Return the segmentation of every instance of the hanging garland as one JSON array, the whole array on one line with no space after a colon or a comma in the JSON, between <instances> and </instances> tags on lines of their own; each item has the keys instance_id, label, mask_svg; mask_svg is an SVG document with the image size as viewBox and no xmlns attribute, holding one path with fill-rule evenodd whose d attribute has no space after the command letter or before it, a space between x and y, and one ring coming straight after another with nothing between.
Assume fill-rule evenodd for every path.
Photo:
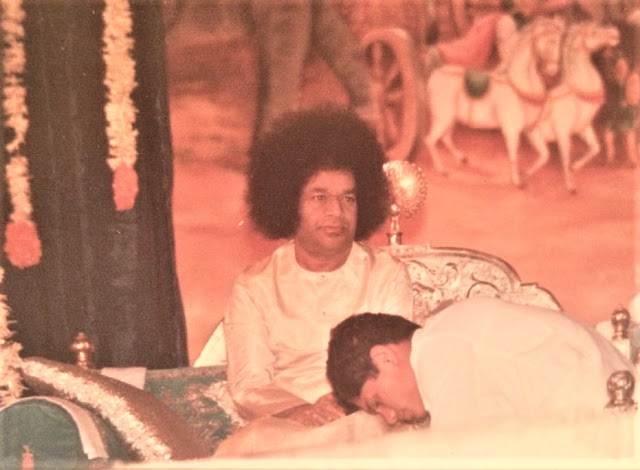
<instances>
[{"instance_id":1,"label":"hanging garland","mask_svg":"<svg viewBox=\"0 0 640 470\"><path fill-rule=\"evenodd\" d=\"M112 187L115 206L118 211L133 209L138 191L138 176L134 167L137 157L137 149L136 144L138 132L134 127L137 111L131 98L132 92L136 85L135 74L135 63L131 55L134 43L132 36L132 17L128 0L106 0L103 14L104 26L103 41L104 45L103 54L106 67L104 82L107 88L107 102L105 106L105 112L107 123L107 134L109 145L109 155L107 162L113 173Z\"/></svg>"},{"instance_id":2,"label":"hanging garland","mask_svg":"<svg viewBox=\"0 0 640 470\"><path fill-rule=\"evenodd\" d=\"M25 16L21 0L1 0L2 12L2 32L4 45L3 66L3 98L2 102L5 128L14 132L5 144L9 160L6 169L6 177L12 208L6 228L4 249L10 262L16 267L25 268L38 264L42 255L42 248L36 227L31 217L33 210L31 199L28 159L22 153L29 122L26 101L26 90L23 82L26 60L24 45L24 32L23 21Z\"/></svg>"},{"instance_id":3,"label":"hanging garland","mask_svg":"<svg viewBox=\"0 0 640 470\"><path fill-rule=\"evenodd\" d=\"M9 327L10 322L9 318L10 310L6 302L6 296L0 293L0 407L9 405L20 397L24 389L20 373L22 363L19 353L21 346L19 343L13 342L10 339L13 334ZM2 284L4 276L4 270L0 266L0 284Z\"/></svg>"}]
</instances>

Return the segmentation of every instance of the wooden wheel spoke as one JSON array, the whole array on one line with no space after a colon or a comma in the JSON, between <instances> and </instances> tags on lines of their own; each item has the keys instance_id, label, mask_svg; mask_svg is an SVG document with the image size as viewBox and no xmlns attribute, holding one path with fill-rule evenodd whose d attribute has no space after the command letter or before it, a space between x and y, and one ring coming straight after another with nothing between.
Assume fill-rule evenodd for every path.
<instances>
[{"instance_id":1,"label":"wooden wheel spoke","mask_svg":"<svg viewBox=\"0 0 640 470\"><path fill-rule=\"evenodd\" d=\"M400 124L397 113L387 108L384 112L384 116L386 140L388 144L393 145L398 142L398 137L400 134Z\"/></svg>"},{"instance_id":2,"label":"wooden wheel spoke","mask_svg":"<svg viewBox=\"0 0 640 470\"><path fill-rule=\"evenodd\" d=\"M380 141L389 159L396 160L410 158L421 128L421 117L422 92L419 87L424 85L417 83L416 56L409 35L404 31L396 29L380 29L368 33L363 40L370 73L373 96L380 113L380 120L377 129Z\"/></svg>"},{"instance_id":3,"label":"wooden wheel spoke","mask_svg":"<svg viewBox=\"0 0 640 470\"><path fill-rule=\"evenodd\" d=\"M387 92L384 100L385 104L390 104L396 106L401 106L405 98L405 92L401 89L395 89L395 90Z\"/></svg>"},{"instance_id":4,"label":"wooden wheel spoke","mask_svg":"<svg viewBox=\"0 0 640 470\"><path fill-rule=\"evenodd\" d=\"M396 61L385 71L384 76L384 88L387 89L392 88L394 83L400 80L401 82L401 70L399 65L397 61Z\"/></svg>"},{"instance_id":5,"label":"wooden wheel spoke","mask_svg":"<svg viewBox=\"0 0 640 470\"><path fill-rule=\"evenodd\" d=\"M370 63L372 77L381 82L384 74L383 55L383 47L382 43L378 42L374 42L371 46Z\"/></svg>"}]
</instances>

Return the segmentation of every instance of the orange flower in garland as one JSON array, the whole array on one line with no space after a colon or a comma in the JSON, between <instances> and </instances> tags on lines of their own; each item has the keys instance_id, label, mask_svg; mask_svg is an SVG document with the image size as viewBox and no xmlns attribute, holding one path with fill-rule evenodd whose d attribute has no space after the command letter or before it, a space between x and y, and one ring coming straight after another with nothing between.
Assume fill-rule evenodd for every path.
<instances>
[{"instance_id":1,"label":"orange flower in garland","mask_svg":"<svg viewBox=\"0 0 640 470\"><path fill-rule=\"evenodd\" d=\"M42 254L41 244L36 227L31 218L33 209L31 202L28 162L27 158L21 154L29 124L26 102L26 91L22 79L25 70L26 56L23 42L24 36L23 20L25 15L21 0L1 0L2 14L2 35L4 44L3 65L3 96L2 105L5 117L4 121L5 127L13 130L13 137L6 142L6 150L10 157L6 169L6 177L12 208L6 229L5 250L9 261L18 268L26 268L38 264Z\"/></svg>"},{"instance_id":2,"label":"orange flower in garland","mask_svg":"<svg viewBox=\"0 0 640 470\"><path fill-rule=\"evenodd\" d=\"M32 266L39 263L41 256L41 243L37 233L35 224L29 220L11 221L7 226L6 232L5 251L10 262L14 265L21 268Z\"/></svg>"},{"instance_id":3,"label":"orange flower in garland","mask_svg":"<svg viewBox=\"0 0 640 470\"><path fill-rule=\"evenodd\" d=\"M138 175L134 169L122 162L119 167L115 169L114 173L112 186L114 194L114 201L117 210L122 211L132 209L135 203L135 199L138 192Z\"/></svg>"},{"instance_id":4,"label":"orange flower in garland","mask_svg":"<svg viewBox=\"0 0 640 470\"><path fill-rule=\"evenodd\" d=\"M135 63L131 54L134 44L132 36L132 17L128 0L106 0L103 14L104 26L103 41L104 45L103 56L106 68L104 82L107 88L107 102L105 106L105 112L107 123L107 134L109 145L109 155L107 162L113 173L113 181L114 203L118 211L133 209L138 191L138 177L134 166L137 159L137 138L138 132L134 127L137 111L131 98L132 92L136 85L135 76Z\"/></svg>"}]
</instances>

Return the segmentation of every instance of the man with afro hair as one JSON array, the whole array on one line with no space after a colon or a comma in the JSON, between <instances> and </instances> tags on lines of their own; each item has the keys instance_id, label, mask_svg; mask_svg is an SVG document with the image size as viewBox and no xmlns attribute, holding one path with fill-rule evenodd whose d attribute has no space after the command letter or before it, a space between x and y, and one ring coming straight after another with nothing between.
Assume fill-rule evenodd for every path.
<instances>
[{"instance_id":1,"label":"man with afro hair","mask_svg":"<svg viewBox=\"0 0 640 470\"><path fill-rule=\"evenodd\" d=\"M381 250L363 243L386 220L390 200L388 184L383 171L385 156L373 130L350 110L324 106L318 108L287 113L275 122L271 130L258 138L249 151L247 199L250 217L256 228L268 238L287 240L269 256L245 270L235 281L223 322L227 354L228 385L238 411L247 419L268 416L287 418L309 426L322 425L343 416L344 412L333 398L325 372L328 342L331 328L350 315L368 311L386 311L412 319L413 300L409 275L403 263ZM208 365L201 357L197 365Z\"/></svg>"}]
</instances>

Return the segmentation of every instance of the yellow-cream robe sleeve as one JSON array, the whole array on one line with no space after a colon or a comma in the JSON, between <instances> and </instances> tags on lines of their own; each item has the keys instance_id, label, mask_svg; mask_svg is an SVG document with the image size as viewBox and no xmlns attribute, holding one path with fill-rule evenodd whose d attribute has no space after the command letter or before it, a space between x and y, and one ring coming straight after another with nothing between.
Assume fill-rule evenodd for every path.
<instances>
[{"instance_id":1,"label":"yellow-cream robe sleeve","mask_svg":"<svg viewBox=\"0 0 640 470\"><path fill-rule=\"evenodd\" d=\"M273 255L250 268L239 276L234 285L223 323L227 349L227 367L229 390L240 412L248 418L273 414L304 403L312 403L331 390L325 375L327 348L331 328L349 315L366 312L399 314L411 319L413 314L413 300L408 273L403 263L384 252L359 243L354 244L347 262L338 270L325 273L309 272L299 267L295 260L293 243L289 242L276 250Z\"/></svg>"}]
</instances>

